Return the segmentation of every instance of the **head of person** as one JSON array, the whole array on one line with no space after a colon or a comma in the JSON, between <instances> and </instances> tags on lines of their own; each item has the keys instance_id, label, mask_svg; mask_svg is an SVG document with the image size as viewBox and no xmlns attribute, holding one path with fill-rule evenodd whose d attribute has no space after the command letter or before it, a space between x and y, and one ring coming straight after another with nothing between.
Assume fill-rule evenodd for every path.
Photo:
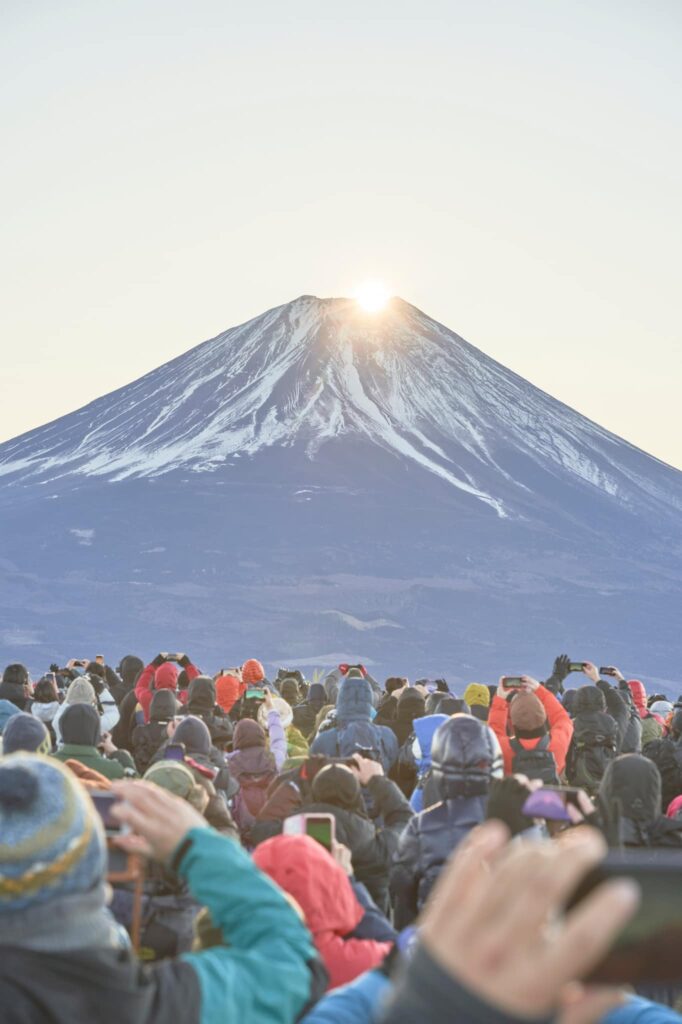
<instances>
[{"instance_id":1,"label":"head of person","mask_svg":"<svg viewBox=\"0 0 682 1024\"><path fill-rule=\"evenodd\" d=\"M322 683L317 682L310 685L307 697L308 703L314 707L321 708L327 703L325 689Z\"/></svg>"},{"instance_id":2,"label":"head of person","mask_svg":"<svg viewBox=\"0 0 682 1024\"><path fill-rule=\"evenodd\" d=\"M631 753L619 756L609 763L602 778L599 790L599 804L610 821L615 818L625 818L644 826L650 825L661 816L662 783L659 770L653 762L640 754Z\"/></svg>"},{"instance_id":3,"label":"head of person","mask_svg":"<svg viewBox=\"0 0 682 1024\"><path fill-rule=\"evenodd\" d=\"M600 688L595 685L584 685L573 691L567 691L564 697L564 705L566 704L566 700L572 692L574 696L572 700L572 711L574 716L596 712L603 713L606 711L606 703L604 694Z\"/></svg>"},{"instance_id":4,"label":"head of person","mask_svg":"<svg viewBox=\"0 0 682 1024\"><path fill-rule=\"evenodd\" d=\"M471 714L472 711L463 699L445 694L442 698L438 706L438 712L450 716L456 714Z\"/></svg>"},{"instance_id":5,"label":"head of person","mask_svg":"<svg viewBox=\"0 0 682 1024\"><path fill-rule=\"evenodd\" d=\"M150 766L144 774L144 779L157 785L183 799L200 812L204 812L209 800L209 794L206 788L195 781L195 777L191 770L181 762L162 760Z\"/></svg>"},{"instance_id":6,"label":"head of person","mask_svg":"<svg viewBox=\"0 0 682 1024\"><path fill-rule=\"evenodd\" d=\"M291 706L297 705L300 699L300 692L298 680L291 676L286 676L279 681L280 692L283 699Z\"/></svg>"},{"instance_id":7,"label":"head of person","mask_svg":"<svg viewBox=\"0 0 682 1024\"><path fill-rule=\"evenodd\" d=\"M126 689L132 689L136 682L144 667L143 661L138 657L134 655L126 655L121 660L118 668L118 672Z\"/></svg>"},{"instance_id":8,"label":"head of person","mask_svg":"<svg viewBox=\"0 0 682 1024\"><path fill-rule=\"evenodd\" d=\"M82 947L86 934L88 944L99 947L112 944L110 918L103 913L105 902L104 879L107 861L105 838L100 819L85 789L71 772L56 760L35 754L16 753L0 759L0 927L4 942L16 947L26 945L39 950L48 930L59 931L60 951Z\"/></svg>"},{"instance_id":9,"label":"head of person","mask_svg":"<svg viewBox=\"0 0 682 1024\"><path fill-rule=\"evenodd\" d=\"M670 727L670 737L677 741L682 737L682 709L675 711L671 720Z\"/></svg>"},{"instance_id":10,"label":"head of person","mask_svg":"<svg viewBox=\"0 0 682 1024\"><path fill-rule=\"evenodd\" d=\"M499 772L501 757L500 747L493 732L488 726L471 716L460 714L449 718L437 728L432 740L431 751L432 777L436 791L441 800L486 795L495 772Z\"/></svg>"},{"instance_id":11,"label":"head of person","mask_svg":"<svg viewBox=\"0 0 682 1024\"><path fill-rule=\"evenodd\" d=\"M274 710L279 714L282 727L286 729L293 723L293 712L291 707L286 700L280 697L274 697L272 702ZM265 704L261 703L258 710L257 721L265 728L267 728L268 716L268 710Z\"/></svg>"},{"instance_id":12,"label":"head of person","mask_svg":"<svg viewBox=\"0 0 682 1024\"><path fill-rule=\"evenodd\" d=\"M492 779L486 811L486 818L502 821L509 829L511 837L524 833L528 833L536 828L534 820L523 814L522 809L531 792L530 786L515 775L502 778Z\"/></svg>"},{"instance_id":13,"label":"head of person","mask_svg":"<svg viewBox=\"0 0 682 1024\"><path fill-rule=\"evenodd\" d=\"M241 685L240 681L236 676L229 674L224 674L217 677L215 682L216 702L223 712L229 714L239 698L241 691Z\"/></svg>"},{"instance_id":14,"label":"head of person","mask_svg":"<svg viewBox=\"0 0 682 1024\"><path fill-rule=\"evenodd\" d=\"M188 693L188 705L197 710L204 712L211 712L214 708L216 704L216 684L212 678L201 674L190 682Z\"/></svg>"},{"instance_id":15,"label":"head of person","mask_svg":"<svg viewBox=\"0 0 682 1024\"><path fill-rule=\"evenodd\" d=\"M96 709L88 704L77 703L67 707L61 717L60 726L63 746L74 745L97 748L101 740L101 719Z\"/></svg>"},{"instance_id":16,"label":"head of person","mask_svg":"<svg viewBox=\"0 0 682 1024\"><path fill-rule=\"evenodd\" d=\"M53 673L42 678L35 684L33 697L34 703L47 704L58 702L59 698L59 692L56 680Z\"/></svg>"},{"instance_id":17,"label":"head of person","mask_svg":"<svg viewBox=\"0 0 682 1024\"><path fill-rule=\"evenodd\" d=\"M265 679L265 672L262 663L256 659L251 658L245 661L242 667L242 681L249 686L257 687L262 684Z\"/></svg>"},{"instance_id":18,"label":"head of person","mask_svg":"<svg viewBox=\"0 0 682 1024\"><path fill-rule=\"evenodd\" d=\"M474 682L467 685L463 695L466 702L470 708L479 707L488 708L490 705L490 693L486 685Z\"/></svg>"},{"instance_id":19,"label":"head of person","mask_svg":"<svg viewBox=\"0 0 682 1024\"><path fill-rule=\"evenodd\" d=\"M641 717L645 717L647 712L647 696L645 686L640 680L634 679L627 681L627 687L630 692L633 701Z\"/></svg>"},{"instance_id":20,"label":"head of person","mask_svg":"<svg viewBox=\"0 0 682 1024\"><path fill-rule=\"evenodd\" d=\"M4 755L20 751L49 755L52 746L50 736L46 727L39 719L30 714L24 712L20 712L10 718L4 730L2 740L2 749Z\"/></svg>"},{"instance_id":21,"label":"head of person","mask_svg":"<svg viewBox=\"0 0 682 1024\"><path fill-rule=\"evenodd\" d=\"M28 670L22 663L12 663L4 669L0 686L0 698L16 704L21 711L25 706L25 702L30 696L30 676Z\"/></svg>"},{"instance_id":22,"label":"head of person","mask_svg":"<svg viewBox=\"0 0 682 1024\"><path fill-rule=\"evenodd\" d=\"M521 691L511 699L509 714L515 736L519 739L532 739L540 737L546 734L548 730L547 715L543 704L535 694Z\"/></svg>"},{"instance_id":23,"label":"head of person","mask_svg":"<svg viewBox=\"0 0 682 1024\"><path fill-rule=\"evenodd\" d=\"M204 721L196 716L188 715L178 724L173 734L172 743L183 743L187 754L194 757L198 756L209 757L211 748L211 738L209 730Z\"/></svg>"},{"instance_id":24,"label":"head of person","mask_svg":"<svg viewBox=\"0 0 682 1024\"><path fill-rule=\"evenodd\" d=\"M244 750L256 747L266 748L267 743L267 735L265 730L260 723L252 719L242 719L235 726L233 737L233 750Z\"/></svg>"},{"instance_id":25,"label":"head of person","mask_svg":"<svg viewBox=\"0 0 682 1024\"><path fill-rule=\"evenodd\" d=\"M398 703L396 715L398 721L411 723L416 719L423 717L426 712L425 707L425 699L419 691L412 687L409 687L403 691L398 699Z\"/></svg>"},{"instance_id":26,"label":"head of person","mask_svg":"<svg viewBox=\"0 0 682 1024\"><path fill-rule=\"evenodd\" d=\"M682 819L682 794L674 798L669 804L666 810L666 816L671 819Z\"/></svg>"},{"instance_id":27,"label":"head of person","mask_svg":"<svg viewBox=\"0 0 682 1024\"><path fill-rule=\"evenodd\" d=\"M76 677L70 684L66 692L65 701L66 705L83 704L88 705L94 708L97 704L97 698L95 690L90 681L85 677Z\"/></svg>"},{"instance_id":28,"label":"head of person","mask_svg":"<svg viewBox=\"0 0 682 1024\"><path fill-rule=\"evenodd\" d=\"M179 706L175 696L175 692L171 690L159 690L154 693L150 707L150 721L155 723L166 724L172 720L176 714Z\"/></svg>"},{"instance_id":29,"label":"head of person","mask_svg":"<svg viewBox=\"0 0 682 1024\"><path fill-rule=\"evenodd\" d=\"M178 668L174 662L164 662L154 670L153 686L155 690L178 690Z\"/></svg>"},{"instance_id":30,"label":"head of person","mask_svg":"<svg viewBox=\"0 0 682 1024\"><path fill-rule=\"evenodd\" d=\"M404 687L409 685L409 680L405 677L388 677L385 682L384 687L385 692L390 695Z\"/></svg>"},{"instance_id":31,"label":"head of person","mask_svg":"<svg viewBox=\"0 0 682 1024\"><path fill-rule=\"evenodd\" d=\"M328 804L356 813L365 814L360 785L356 775L347 765L331 763L321 768L316 774L312 783L312 795L314 802Z\"/></svg>"},{"instance_id":32,"label":"head of person","mask_svg":"<svg viewBox=\"0 0 682 1024\"><path fill-rule=\"evenodd\" d=\"M350 669L348 673L343 679L339 688L336 705L337 713L337 722L341 725L356 721L370 722L372 717L373 705L371 686L367 679L362 676L358 669Z\"/></svg>"},{"instance_id":33,"label":"head of person","mask_svg":"<svg viewBox=\"0 0 682 1024\"><path fill-rule=\"evenodd\" d=\"M651 703L649 709L652 714L658 714L662 719L667 719L667 717L673 710L673 703L665 699L661 699Z\"/></svg>"}]
</instances>

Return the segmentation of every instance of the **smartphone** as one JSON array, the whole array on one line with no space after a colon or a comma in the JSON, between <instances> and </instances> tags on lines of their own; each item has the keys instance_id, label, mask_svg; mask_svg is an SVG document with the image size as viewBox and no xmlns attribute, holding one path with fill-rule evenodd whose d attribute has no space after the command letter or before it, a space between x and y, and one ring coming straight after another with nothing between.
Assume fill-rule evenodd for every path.
<instances>
[{"instance_id":1,"label":"smartphone","mask_svg":"<svg viewBox=\"0 0 682 1024\"><path fill-rule=\"evenodd\" d=\"M542 786L530 794L523 805L521 813L532 818L542 818L549 821L560 821L571 822L572 820L567 810L567 804L572 803L583 813L577 802L578 789L568 790L564 792L562 787L556 787Z\"/></svg>"},{"instance_id":2,"label":"smartphone","mask_svg":"<svg viewBox=\"0 0 682 1024\"><path fill-rule=\"evenodd\" d=\"M110 812L114 804L119 802L120 798L116 795L107 791L101 790L95 790L90 793L94 806L101 818L103 823L106 835L111 836L127 834L130 830L129 826L121 824Z\"/></svg>"},{"instance_id":3,"label":"smartphone","mask_svg":"<svg viewBox=\"0 0 682 1024\"><path fill-rule=\"evenodd\" d=\"M166 748L164 758L165 760L184 761L186 752L186 747L184 743L169 743Z\"/></svg>"},{"instance_id":4,"label":"smartphone","mask_svg":"<svg viewBox=\"0 0 682 1024\"><path fill-rule=\"evenodd\" d=\"M573 673L576 672L582 672L584 667L585 662L571 662L569 666L569 672Z\"/></svg>"},{"instance_id":5,"label":"smartphone","mask_svg":"<svg viewBox=\"0 0 682 1024\"><path fill-rule=\"evenodd\" d=\"M612 852L584 878L567 904L567 910L573 907L601 882L620 877L633 878L641 889L641 900L636 913L626 925L603 960L589 975L586 981L607 984L654 984L677 985L682 981L682 855L671 851L646 849Z\"/></svg>"},{"instance_id":6,"label":"smartphone","mask_svg":"<svg viewBox=\"0 0 682 1024\"><path fill-rule=\"evenodd\" d=\"M516 689L523 688L525 684L522 677L505 676L502 681L502 684L505 689Z\"/></svg>"},{"instance_id":7,"label":"smartphone","mask_svg":"<svg viewBox=\"0 0 682 1024\"><path fill-rule=\"evenodd\" d=\"M599 668L599 676L615 676L615 668L607 666L603 666Z\"/></svg>"},{"instance_id":8,"label":"smartphone","mask_svg":"<svg viewBox=\"0 0 682 1024\"><path fill-rule=\"evenodd\" d=\"M331 853L335 839L335 820L333 815L324 813L305 813L287 817L283 824L283 835L308 835L322 845Z\"/></svg>"},{"instance_id":9,"label":"smartphone","mask_svg":"<svg viewBox=\"0 0 682 1024\"><path fill-rule=\"evenodd\" d=\"M167 654L166 655L166 661L174 662L179 660L179 654L175 653L169 653Z\"/></svg>"},{"instance_id":10,"label":"smartphone","mask_svg":"<svg viewBox=\"0 0 682 1024\"><path fill-rule=\"evenodd\" d=\"M245 695L246 699L250 699L265 700L265 693L264 689L260 688L253 687L246 690Z\"/></svg>"}]
</instances>

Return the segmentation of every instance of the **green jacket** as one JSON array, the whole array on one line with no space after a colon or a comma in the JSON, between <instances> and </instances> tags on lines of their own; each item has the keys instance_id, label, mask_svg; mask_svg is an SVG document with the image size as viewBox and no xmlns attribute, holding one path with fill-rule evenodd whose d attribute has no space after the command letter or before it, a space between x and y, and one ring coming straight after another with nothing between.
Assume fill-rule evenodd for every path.
<instances>
[{"instance_id":1,"label":"green jacket","mask_svg":"<svg viewBox=\"0 0 682 1024\"><path fill-rule=\"evenodd\" d=\"M104 757L95 747L75 744L61 744L56 752L52 756L63 762L72 759L77 760L86 767L94 770L111 780L122 779L126 774L125 768L129 768L135 771L134 763L126 751L118 751L115 759Z\"/></svg>"}]
</instances>

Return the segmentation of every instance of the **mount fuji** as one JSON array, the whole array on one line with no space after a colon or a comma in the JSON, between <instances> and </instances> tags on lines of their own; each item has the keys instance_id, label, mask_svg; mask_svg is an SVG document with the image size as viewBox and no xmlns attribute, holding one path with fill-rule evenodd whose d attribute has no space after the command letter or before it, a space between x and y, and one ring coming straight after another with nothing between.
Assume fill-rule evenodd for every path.
<instances>
[{"instance_id":1,"label":"mount fuji","mask_svg":"<svg viewBox=\"0 0 682 1024\"><path fill-rule=\"evenodd\" d=\"M639 450L547 395L408 303L395 298L380 315L365 314L353 300L303 296L197 346L138 380L62 418L0 445L0 659L26 661L36 672L54 660L102 651L111 660L130 650L144 657L180 646L208 671L257 655L269 665L327 666L341 660L363 660L379 674L445 675L454 682L496 679L502 672L547 675L556 654L611 663L677 695L675 646L682 589L682 473Z\"/></svg>"}]
</instances>

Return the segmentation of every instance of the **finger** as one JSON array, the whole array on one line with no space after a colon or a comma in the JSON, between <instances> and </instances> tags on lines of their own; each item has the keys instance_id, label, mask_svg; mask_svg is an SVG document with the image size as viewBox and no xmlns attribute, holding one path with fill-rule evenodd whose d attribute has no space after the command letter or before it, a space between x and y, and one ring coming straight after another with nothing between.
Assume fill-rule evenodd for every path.
<instances>
[{"instance_id":1,"label":"finger","mask_svg":"<svg viewBox=\"0 0 682 1024\"><path fill-rule=\"evenodd\" d=\"M150 858L153 856L152 848L148 842L140 836L133 834L126 834L114 837L112 841L115 846L130 854L138 854Z\"/></svg>"},{"instance_id":2,"label":"finger","mask_svg":"<svg viewBox=\"0 0 682 1024\"><path fill-rule=\"evenodd\" d=\"M568 914L565 924L545 954L540 958L539 969L542 976L555 978L560 983L580 979L597 965L623 927L635 912L641 896L639 888L634 881L624 878L602 884Z\"/></svg>"}]
</instances>

